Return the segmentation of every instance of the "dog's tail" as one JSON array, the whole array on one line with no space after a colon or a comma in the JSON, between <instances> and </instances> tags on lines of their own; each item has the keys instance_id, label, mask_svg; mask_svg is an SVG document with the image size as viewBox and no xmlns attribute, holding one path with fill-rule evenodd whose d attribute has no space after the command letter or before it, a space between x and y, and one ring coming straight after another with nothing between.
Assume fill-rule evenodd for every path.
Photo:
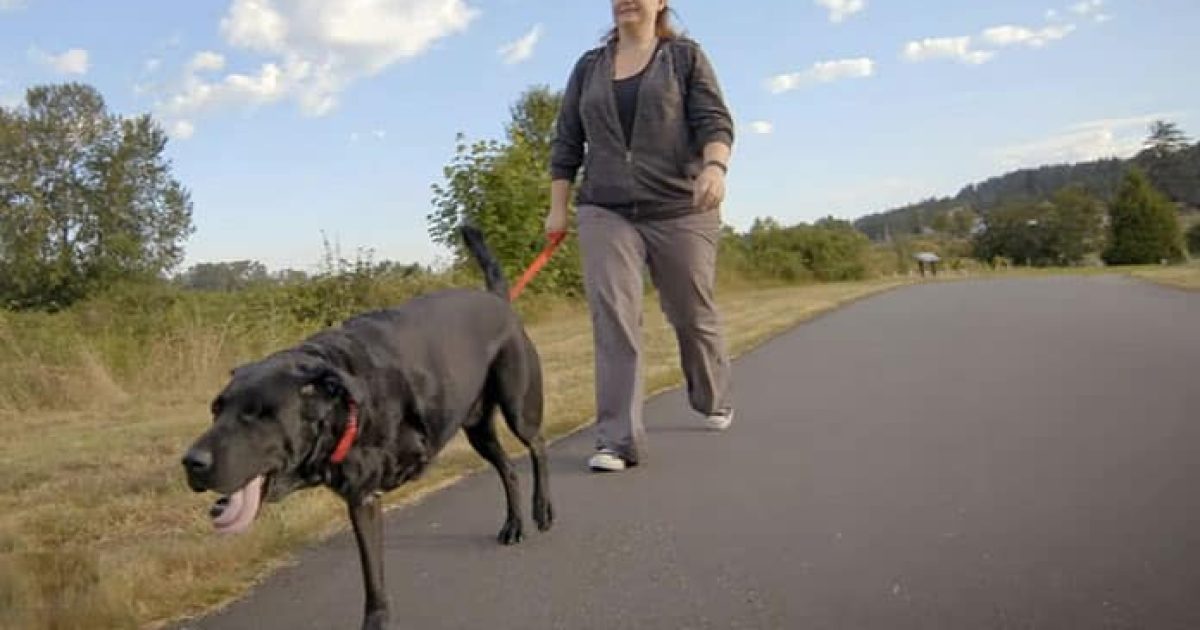
<instances>
[{"instance_id":1,"label":"dog's tail","mask_svg":"<svg viewBox=\"0 0 1200 630\"><path fill-rule=\"evenodd\" d=\"M467 247L484 273L486 286L488 290L499 295L507 300L509 296L509 286L502 269L488 248L482 232L476 227L469 225L463 225L459 230Z\"/></svg>"}]
</instances>

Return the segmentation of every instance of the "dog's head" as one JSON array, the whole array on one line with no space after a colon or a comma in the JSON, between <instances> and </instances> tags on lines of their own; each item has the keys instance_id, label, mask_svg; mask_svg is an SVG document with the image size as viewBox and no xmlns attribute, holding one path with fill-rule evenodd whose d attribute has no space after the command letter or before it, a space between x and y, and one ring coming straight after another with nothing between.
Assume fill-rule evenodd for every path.
<instances>
[{"instance_id":1,"label":"dog's head","mask_svg":"<svg viewBox=\"0 0 1200 630\"><path fill-rule=\"evenodd\" d=\"M193 443L182 459L189 487L196 492L213 491L222 495L210 511L214 526L221 533L245 532L256 517L261 503L278 501L294 491L324 482L334 447L346 425L351 401L362 405L364 395L357 380L332 365L314 357L283 353L234 369L229 382L210 404L214 424Z\"/></svg>"}]
</instances>

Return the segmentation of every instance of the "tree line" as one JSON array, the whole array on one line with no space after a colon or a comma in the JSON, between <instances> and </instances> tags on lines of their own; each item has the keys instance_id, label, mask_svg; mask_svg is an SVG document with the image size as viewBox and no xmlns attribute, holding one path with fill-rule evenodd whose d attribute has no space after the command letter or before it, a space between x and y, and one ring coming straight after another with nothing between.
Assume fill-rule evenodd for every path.
<instances>
[{"instance_id":1,"label":"tree line","mask_svg":"<svg viewBox=\"0 0 1200 630\"><path fill-rule=\"evenodd\" d=\"M1033 266L1064 266L1081 264L1091 257L1110 265L1176 263L1185 260L1185 241L1174 205L1151 185L1149 178L1138 167L1132 167L1121 182L1111 203L1106 204L1088 193L1084 185L1072 184L1057 191L1044 201L1008 202L988 212L972 241L974 257L987 262L1002 258L1021 264Z\"/></svg>"},{"instance_id":2,"label":"tree line","mask_svg":"<svg viewBox=\"0 0 1200 630\"><path fill-rule=\"evenodd\" d=\"M99 91L80 83L30 87L21 106L0 109L0 308L56 310L124 283L162 283L186 289L231 292L261 287L314 286L309 302L381 279L427 278L435 272L419 265L327 258L323 271L313 274L290 270L272 272L255 260L197 264L179 271L186 239L193 231L191 193L174 175L164 152L168 137L149 115L122 117L109 112ZM786 226L771 218L760 218L743 234L726 227L721 234L720 273L746 279L789 282L851 280L878 273L879 241L907 235L932 233L956 242L982 261L1006 258L1019 264L1070 265L1095 256L1114 264L1181 260L1186 246L1200 252L1200 226L1182 235L1175 217L1175 203L1200 203L1200 151L1172 123L1157 123L1143 152L1130 163L1112 161L1029 170L964 188L956 198L933 200L852 223L832 218ZM549 196L548 162L561 93L540 85L525 91L511 104L503 138L468 141L461 133L440 181L431 184L430 210L426 217L430 238L455 252L455 273L476 273L456 237L456 227L468 221L483 229L510 277L517 275L545 244L543 223ZM583 292L575 239L568 239L529 289L571 296Z\"/></svg>"},{"instance_id":3,"label":"tree line","mask_svg":"<svg viewBox=\"0 0 1200 630\"><path fill-rule=\"evenodd\" d=\"M1139 170L1146 175L1151 186L1180 207L1200 209L1200 143L1192 144L1182 130L1173 122L1160 120L1151 123L1143 150L1128 160L1112 158L1072 164L1058 164L1018 170L963 187L955 196L931 199L862 217L854 225L877 242L896 235L919 234L929 230L942 231L940 222L964 212L982 216L996 209L1022 204L1035 204L1047 201L1060 190L1072 186L1107 204L1115 201L1123 181L1130 170Z\"/></svg>"}]
</instances>

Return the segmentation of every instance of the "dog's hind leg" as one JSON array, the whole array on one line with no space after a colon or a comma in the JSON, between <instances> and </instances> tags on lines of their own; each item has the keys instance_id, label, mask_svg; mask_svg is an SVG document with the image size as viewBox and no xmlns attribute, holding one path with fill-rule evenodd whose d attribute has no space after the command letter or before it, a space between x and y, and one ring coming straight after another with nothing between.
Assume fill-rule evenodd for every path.
<instances>
[{"instance_id":1,"label":"dog's hind leg","mask_svg":"<svg viewBox=\"0 0 1200 630\"><path fill-rule=\"evenodd\" d=\"M553 506L550 497L547 459L544 440L541 431L544 409L543 386L539 361L530 341L526 337L524 350L519 352L511 348L502 351L496 362L495 371L496 391L500 407L508 427L529 450L534 476L532 515L540 531L546 531L551 528L554 518Z\"/></svg>"},{"instance_id":2,"label":"dog's hind leg","mask_svg":"<svg viewBox=\"0 0 1200 630\"><path fill-rule=\"evenodd\" d=\"M359 550L365 590L365 609L363 630L384 630L388 624L388 604L384 581L382 537L383 537L383 517L381 507L377 499L357 499L348 504L348 508Z\"/></svg>"},{"instance_id":3,"label":"dog's hind leg","mask_svg":"<svg viewBox=\"0 0 1200 630\"><path fill-rule=\"evenodd\" d=\"M497 537L500 544L509 545L519 543L523 538L523 522L519 512L520 500L517 476L496 434L493 416L495 405L488 399L481 404L480 414L474 422L463 427L470 443L479 454L495 468L502 482L507 505L507 514L505 523Z\"/></svg>"}]
</instances>

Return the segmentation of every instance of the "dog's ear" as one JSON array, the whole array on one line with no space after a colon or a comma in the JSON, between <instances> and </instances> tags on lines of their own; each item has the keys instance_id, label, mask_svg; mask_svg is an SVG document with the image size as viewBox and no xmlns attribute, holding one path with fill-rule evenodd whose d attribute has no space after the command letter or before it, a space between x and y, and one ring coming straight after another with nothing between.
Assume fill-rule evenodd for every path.
<instances>
[{"instance_id":1,"label":"dog's ear","mask_svg":"<svg viewBox=\"0 0 1200 630\"><path fill-rule=\"evenodd\" d=\"M300 388L300 394L307 398L321 396L332 399L344 399L353 400L361 407L365 402L367 396L365 387L358 378L339 368L326 364L306 369L304 381Z\"/></svg>"}]
</instances>

